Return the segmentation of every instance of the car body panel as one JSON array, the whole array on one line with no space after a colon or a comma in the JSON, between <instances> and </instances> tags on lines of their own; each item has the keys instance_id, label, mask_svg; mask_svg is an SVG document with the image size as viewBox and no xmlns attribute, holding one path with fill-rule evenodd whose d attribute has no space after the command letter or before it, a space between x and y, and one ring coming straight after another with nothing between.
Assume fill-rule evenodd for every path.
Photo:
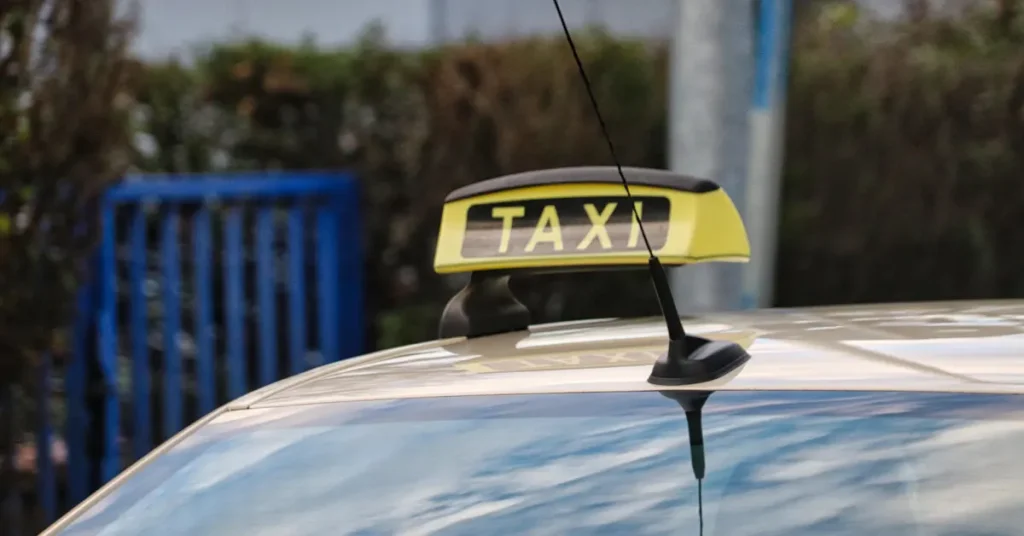
<instances>
[{"instance_id":1,"label":"car body panel","mask_svg":"<svg viewBox=\"0 0 1024 536\"><path fill-rule=\"evenodd\" d=\"M672 534L698 523L698 494L687 446L686 418L676 403L652 391L604 393L450 397L302 405L225 412L148 465L84 514L64 536L147 534L154 536L192 533L237 536L254 533L445 534L566 533ZM710 462L703 480L703 514L711 533L732 535L859 534L868 526L882 534L1013 534L1024 520L1024 510L1017 508L1024 468L1015 462L1024 433L1021 395L808 391L728 391L713 393L703 412L704 445Z\"/></svg>"},{"instance_id":2,"label":"car body panel","mask_svg":"<svg viewBox=\"0 0 1024 536\"><path fill-rule=\"evenodd\" d=\"M54 534L146 464L226 412L256 408L365 400L483 395L629 391L679 389L734 390L902 391L1024 394L1024 301L967 301L762 310L683 319L689 334L734 341L747 348L752 357L748 363L724 378L712 382L680 387L653 386L646 382L653 361L665 350L667 334L661 318L627 320L605 319L537 325L526 331L471 339L453 338L390 349L324 366L259 389L219 408L149 453L42 533Z\"/></svg>"},{"instance_id":3,"label":"car body panel","mask_svg":"<svg viewBox=\"0 0 1024 536\"><path fill-rule=\"evenodd\" d=\"M682 389L885 390L1024 393L1024 303L998 301L994 302L958 302L768 310L704 316L685 320L687 332L713 339L731 340L747 347L753 359L737 373L723 379ZM357 362L349 361L328 366L314 378L248 401L250 407L390 398L556 392L576 392L667 389L646 383L651 365L665 348L667 333L660 318L633 320L599 320L536 326L527 331L470 339L450 339Z\"/></svg>"}]
</instances>

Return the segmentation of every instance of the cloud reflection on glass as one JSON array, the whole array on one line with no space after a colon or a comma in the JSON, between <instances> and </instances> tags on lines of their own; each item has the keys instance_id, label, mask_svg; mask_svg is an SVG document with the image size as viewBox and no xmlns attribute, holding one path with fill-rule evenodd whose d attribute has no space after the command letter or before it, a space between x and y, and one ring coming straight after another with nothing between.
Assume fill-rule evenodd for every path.
<instances>
[{"instance_id":1,"label":"cloud reflection on glass","mask_svg":"<svg viewBox=\"0 0 1024 536\"><path fill-rule=\"evenodd\" d=\"M696 483L691 472L685 418L677 404L654 392L467 397L337 404L255 410L226 414L143 469L61 534L80 536L209 534L231 536L342 534L697 534ZM705 535L901 534L972 535L1019 534L1024 526L1024 412L1019 395L994 395L779 392L717 392L703 409L708 472L704 484Z\"/></svg>"}]
</instances>

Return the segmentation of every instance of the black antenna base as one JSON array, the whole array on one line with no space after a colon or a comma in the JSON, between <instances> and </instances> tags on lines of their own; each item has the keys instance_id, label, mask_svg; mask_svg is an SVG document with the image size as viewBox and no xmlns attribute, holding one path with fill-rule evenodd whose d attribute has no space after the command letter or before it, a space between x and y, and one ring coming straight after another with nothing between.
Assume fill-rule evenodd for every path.
<instances>
[{"instance_id":1,"label":"black antenna base","mask_svg":"<svg viewBox=\"0 0 1024 536\"><path fill-rule=\"evenodd\" d=\"M660 356L654 365L648 380L650 384L666 386L688 385L712 381L723 377L748 361L751 357L744 348L737 343L726 341L714 341L701 337L685 334L681 340L670 340L667 353Z\"/></svg>"},{"instance_id":2,"label":"black antenna base","mask_svg":"<svg viewBox=\"0 0 1024 536\"><path fill-rule=\"evenodd\" d=\"M688 429L688 435L691 453L691 463L695 478L699 480L705 478L706 468L706 462L702 424L702 409L708 399L713 392L707 391L692 391L679 390L675 391L658 391L661 395L676 401L685 413Z\"/></svg>"},{"instance_id":3,"label":"black antenna base","mask_svg":"<svg viewBox=\"0 0 1024 536\"><path fill-rule=\"evenodd\" d=\"M501 333L526 330L530 323L530 313L526 306L517 300L509 287L510 275L492 272L472 272L469 283L449 301L442 313L439 328L439 338L443 339L463 336L471 338Z\"/></svg>"}]
</instances>

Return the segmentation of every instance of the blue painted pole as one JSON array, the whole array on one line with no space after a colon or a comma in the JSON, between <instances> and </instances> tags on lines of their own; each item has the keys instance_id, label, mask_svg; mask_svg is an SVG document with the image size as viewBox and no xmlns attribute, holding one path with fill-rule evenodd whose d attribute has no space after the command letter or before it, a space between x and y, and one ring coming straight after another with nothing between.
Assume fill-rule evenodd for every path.
<instances>
[{"instance_id":1,"label":"blue painted pole","mask_svg":"<svg viewBox=\"0 0 1024 536\"><path fill-rule=\"evenodd\" d=\"M773 304L774 270L775 266L781 174L783 165L785 104L789 57L790 28L792 20L792 0L760 0L757 25L755 82L750 115L750 158L745 216L751 247L751 261L743 270L742 306L746 308L769 307Z\"/></svg>"}]
</instances>

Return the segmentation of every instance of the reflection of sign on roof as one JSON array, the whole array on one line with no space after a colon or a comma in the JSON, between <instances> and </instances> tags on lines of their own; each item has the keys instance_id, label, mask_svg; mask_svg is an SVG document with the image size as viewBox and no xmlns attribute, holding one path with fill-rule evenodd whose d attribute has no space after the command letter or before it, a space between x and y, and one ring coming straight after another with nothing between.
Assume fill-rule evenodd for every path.
<instances>
[{"instance_id":1,"label":"reflection of sign on roof","mask_svg":"<svg viewBox=\"0 0 1024 536\"><path fill-rule=\"evenodd\" d=\"M528 354L521 356L506 356L494 358L481 358L455 363L453 367L474 374L593 368L605 368L631 366L651 366L665 350L664 343L659 344L626 349L580 351L545 354ZM757 332L749 330L729 330L700 334L708 339L735 342L747 349L758 336Z\"/></svg>"},{"instance_id":2,"label":"reflection of sign on roof","mask_svg":"<svg viewBox=\"0 0 1024 536\"><path fill-rule=\"evenodd\" d=\"M599 351L537 355L514 357L482 359L458 363L454 367L473 373L523 372L537 370L546 370L632 366L652 364L664 350L663 345L648 348L623 351L603 352Z\"/></svg>"}]
</instances>

